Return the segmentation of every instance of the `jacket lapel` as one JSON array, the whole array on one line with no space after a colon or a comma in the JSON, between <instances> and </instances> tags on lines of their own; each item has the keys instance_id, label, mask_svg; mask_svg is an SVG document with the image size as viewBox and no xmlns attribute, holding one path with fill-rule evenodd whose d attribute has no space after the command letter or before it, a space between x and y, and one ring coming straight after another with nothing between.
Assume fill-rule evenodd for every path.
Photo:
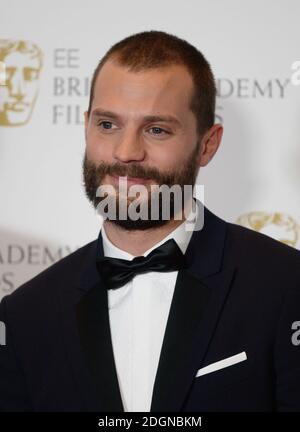
<instances>
[{"instance_id":1,"label":"jacket lapel","mask_svg":"<svg viewBox=\"0 0 300 432\"><path fill-rule=\"evenodd\" d=\"M89 265L80 282L79 288L84 294L76 306L76 316L80 342L97 397L99 411L115 412L123 412L124 410L117 375L112 343L109 319L108 296L106 287L98 272L96 265L96 258L104 255L102 241L101 230L98 239L95 245L93 255L89 261Z\"/></svg>"},{"instance_id":2,"label":"jacket lapel","mask_svg":"<svg viewBox=\"0 0 300 432\"><path fill-rule=\"evenodd\" d=\"M209 343L211 339L229 289L233 271L228 270L203 281L186 271L179 272L168 319L155 380L151 406L151 411L164 411L177 412L181 411L188 392L193 383L197 371L202 365Z\"/></svg>"},{"instance_id":3,"label":"jacket lapel","mask_svg":"<svg viewBox=\"0 0 300 432\"><path fill-rule=\"evenodd\" d=\"M77 304L77 316L79 332L82 346L84 350L88 366L96 388L100 403L101 411L124 411L123 407L118 381L113 352L109 321L109 315L107 294L107 290L99 280L83 299Z\"/></svg>"},{"instance_id":4,"label":"jacket lapel","mask_svg":"<svg viewBox=\"0 0 300 432\"><path fill-rule=\"evenodd\" d=\"M151 412L162 411L180 412L184 407L184 402L193 383L197 371L202 365L211 339L215 329L225 301L229 292L235 271L234 268L222 269L222 264L227 228L226 222L214 215L208 209L204 208L204 226L202 230L193 232L186 254L188 265L187 269L179 271L167 323L152 395Z\"/></svg>"},{"instance_id":5,"label":"jacket lapel","mask_svg":"<svg viewBox=\"0 0 300 432\"><path fill-rule=\"evenodd\" d=\"M76 283L76 287L69 290L65 287L61 291L61 319L67 356L74 379L77 383L83 411L104 412L123 411L122 403L113 354L109 322L107 291L99 276L96 266L96 256L101 253L99 241L93 241L83 264L84 271Z\"/></svg>"}]
</instances>

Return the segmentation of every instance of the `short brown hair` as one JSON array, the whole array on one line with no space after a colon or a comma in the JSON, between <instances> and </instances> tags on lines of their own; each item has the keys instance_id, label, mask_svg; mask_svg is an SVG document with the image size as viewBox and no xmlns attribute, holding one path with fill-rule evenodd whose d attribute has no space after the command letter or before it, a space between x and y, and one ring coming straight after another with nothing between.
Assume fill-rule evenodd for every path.
<instances>
[{"instance_id":1,"label":"short brown hair","mask_svg":"<svg viewBox=\"0 0 300 432\"><path fill-rule=\"evenodd\" d=\"M122 66L128 67L130 71L134 72L171 65L182 65L186 67L192 77L194 84L194 93L191 102L190 108L195 115L197 120L197 130L199 134L202 134L214 124L215 116L216 87L214 77L210 65L200 51L186 41L176 36L162 31L152 30L138 33L127 37L113 45L99 62L95 70L92 78L88 111L88 116L90 116L91 108L94 95L94 89L97 76L105 62L109 59L115 59Z\"/></svg>"}]
</instances>

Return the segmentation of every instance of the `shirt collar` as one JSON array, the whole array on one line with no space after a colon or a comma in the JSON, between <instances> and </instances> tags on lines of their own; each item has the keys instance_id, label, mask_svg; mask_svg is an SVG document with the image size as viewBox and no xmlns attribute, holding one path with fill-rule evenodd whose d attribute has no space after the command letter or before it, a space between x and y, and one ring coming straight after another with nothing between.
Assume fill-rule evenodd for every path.
<instances>
[{"instance_id":1,"label":"shirt collar","mask_svg":"<svg viewBox=\"0 0 300 432\"><path fill-rule=\"evenodd\" d=\"M195 217L190 220L192 208L187 218L188 220L183 221L183 222L165 237L159 242L144 252L143 256L146 256L153 250L170 239L174 239L182 251L184 253L185 253L192 235L193 231L191 228L196 222L198 215L198 207L195 201ZM119 248L112 243L108 238L105 231L104 226L102 226L101 231L102 238L103 244L103 248L104 256L107 256L115 258L119 258L128 260L132 260L135 256ZM186 226L187 222L190 225L188 230Z\"/></svg>"}]
</instances>

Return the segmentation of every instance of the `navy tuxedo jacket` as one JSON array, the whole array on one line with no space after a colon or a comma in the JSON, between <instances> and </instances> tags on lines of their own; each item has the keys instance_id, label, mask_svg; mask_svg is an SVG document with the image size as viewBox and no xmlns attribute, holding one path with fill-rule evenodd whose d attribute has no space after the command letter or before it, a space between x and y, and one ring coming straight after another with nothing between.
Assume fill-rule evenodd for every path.
<instances>
[{"instance_id":1,"label":"navy tuxedo jacket","mask_svg":"<svg viewBox=\"0 0 300 432\"><path fill-rule=\"evenodd\" d=\"M186 254L188 268L179 271L167 323L152 395L151 412L266 411L300 411L300 334L297 338L297 324L300 328L300 252L267 236L225 221L204 207L204 229L193 232ZM98 239L84 246L44 271L2 299L0 306L0 320L6 324L6 344L0 347L0 411L65 411L122 412L123 408L113 353L109 322L107 290L97 271L96 256L103 254L101 233ZM241 353L246 353L246 360L197 376L198 370Z\"/></svg>"}]
</instances>

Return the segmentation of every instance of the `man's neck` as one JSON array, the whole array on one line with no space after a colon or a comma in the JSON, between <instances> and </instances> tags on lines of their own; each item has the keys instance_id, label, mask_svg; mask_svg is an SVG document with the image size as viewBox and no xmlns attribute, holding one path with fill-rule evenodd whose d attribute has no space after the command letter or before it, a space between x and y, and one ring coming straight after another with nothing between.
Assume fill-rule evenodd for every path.
<instances>
[{"instance_id":1,"label":"man's neck","mask_svg":"<svg viewBox=\"0 0 300 432\"><path fill-rule=\"evenodd\" d=\"M103 221L103 225L108 239L117 247L135 256L139 256L163 239L185 221L185 217L191 209L191 204L187 205L180 219L172 219L162 226L144 230L126 230L113 222L108 220Z\"/></svg>"}]
</instances>

